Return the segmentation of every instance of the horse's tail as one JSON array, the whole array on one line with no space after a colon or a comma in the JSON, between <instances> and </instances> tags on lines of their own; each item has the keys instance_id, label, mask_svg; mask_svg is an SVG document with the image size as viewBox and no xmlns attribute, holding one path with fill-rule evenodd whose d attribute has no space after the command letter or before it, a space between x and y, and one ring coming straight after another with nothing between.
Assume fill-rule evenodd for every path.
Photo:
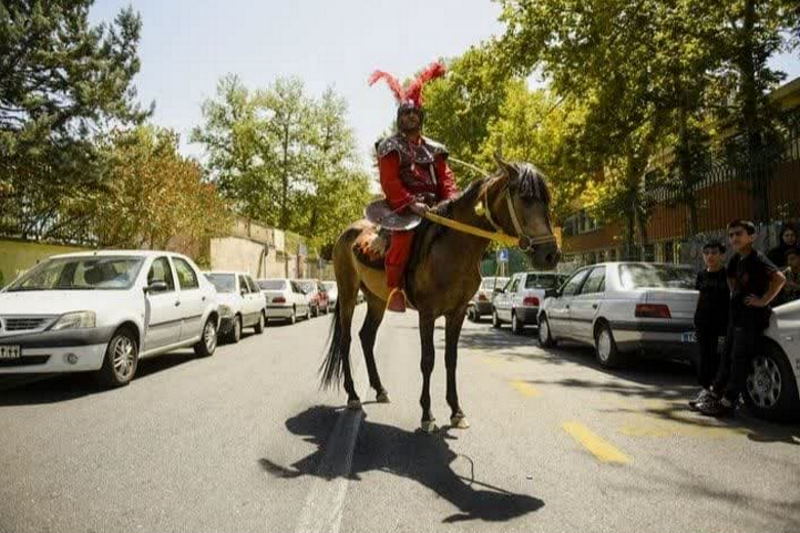
<instances>
[{"instance_id":1,"label":"horse's tail","mask_svg":"<svg viewBox=\"0 0 800 533\"><path fill-rule=\"evenodd\" d=\"M327 353L319 370L321 375L321 387L326 388L339 385L343 373L344 351L348 349L342 344L342 328L340 318L340 305L341 301L338 297L332 316L332 320L326 344L328 348Z\"/></svg>"}]
</instances>

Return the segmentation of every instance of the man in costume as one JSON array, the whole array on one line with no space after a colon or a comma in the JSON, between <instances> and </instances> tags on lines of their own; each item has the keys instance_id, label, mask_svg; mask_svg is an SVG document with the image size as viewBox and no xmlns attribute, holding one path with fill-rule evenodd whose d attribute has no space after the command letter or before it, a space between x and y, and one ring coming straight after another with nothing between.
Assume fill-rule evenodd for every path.
<instances>
[{"instance_id":1,"label":"man in costume","mask_svg":"<svg viewBox=\"0 0 800 533\"><path fill-rule=\"evenodd\" d=\"M422 88L428 81L444 75L445 70L441 62L432 64L407 86L403 87L396 78L385 72L375 71L368 80L370 85L381 79L386 81L399 104L396 121L397 133L379 142L376 146L381 187L391 209L400 212L408 210L422 216L429 207L441 201L452 198L457 192L453 174L447 163L448 154L444 146L422 136L424 113L422 106ZM412 249L414 231L393 231L385 262L387 281L390 291L387 307L390 311L405 312L404 272Z\"/></svg>"}]
</instances>

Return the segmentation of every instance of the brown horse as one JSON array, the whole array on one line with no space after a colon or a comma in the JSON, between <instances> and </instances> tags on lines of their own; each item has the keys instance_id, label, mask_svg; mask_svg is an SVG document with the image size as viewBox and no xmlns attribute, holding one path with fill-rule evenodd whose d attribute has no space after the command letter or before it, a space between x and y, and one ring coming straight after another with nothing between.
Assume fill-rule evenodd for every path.
<instances>
[{"instance_id":1,"label":"brown horse","mask_svg":"<svg viewBox=\"0 0 800 533\"><path fill-rule=\"evenodd\" d=\"M451 410L451 426L466 429L469 425L459 403L456 385L457 346L468 303L477 290L481 281L479 263L489 243L488 239L447 228L424 220L416 230L414 250L406 276L406 289L409 302L418 310L423 384L420 402L422 409L422 430L430 432L436 428L430 408L430 378L434 365L434 321L443 314L446 319L445 363L447 376L446 397ZM553 268L561 257L549 221L550 195L543 175L531 165L522 163L506 163L498 158L500 172L494 176L476 180L458 196L435 207L434 212L460 222L489 231L500 231L519 238L521 247L527 251L533 262L538 268ZM368 305L366 318L359 334L361 340L371 387L377 392L377 402L389 403L388 393L381 384L373 351L377 331L383 317L389 292L379 258L374 258L371 265L358 250L367 241L380 238L376 226L367 220L359 220L348 227L339 237L332 253L338 289L338 299L333 317L328 352L321 368L323 386L338 384L343 376L349 408L360 409L361 403L354 386L350 365L351 325L359 288L363 290Z\"/></svg>"}]
</instances>

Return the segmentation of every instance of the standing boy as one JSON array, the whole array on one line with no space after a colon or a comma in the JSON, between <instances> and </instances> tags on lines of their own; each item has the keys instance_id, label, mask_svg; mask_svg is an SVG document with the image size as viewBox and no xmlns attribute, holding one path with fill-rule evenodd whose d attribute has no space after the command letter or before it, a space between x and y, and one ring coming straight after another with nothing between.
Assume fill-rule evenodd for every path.
<instances>
[{"instance_id":1,"label":"standing boy","mask_svg":"<svg viewBox=\"0 0 800 533\"><path fill-rule=\"evenodd\" d=\"M749 360L753 353L758 338L768 326L771 314L770 304L780 291L785 282L785 277L765 255L753 248L756 229L752 221L736 220L728 224L728 234L731 247L735 253L728 262L727 275L731 296L726 347L708 399L697 406L701 413L712 416L729 416L733 414L745 384Z\"/></svg>"},{"instance_id":2,"label":"standing boy","mask_svg":"<svg viewBox=\"0 0 800 533\"><path fill-rule=\"evenodd\" d=\"M698 382L701 387L697 397L689 402L690 408L695 409L709 397L711 386L719 367L719 339L725 335L728 323L728 313L730 294L724 263L725 246L719 241L710 241L705 244L702 251L705 269L698 273L695 285L699 295L694 321L698 346L698 358L696 367Z\"/></svg>"}]
</instances>

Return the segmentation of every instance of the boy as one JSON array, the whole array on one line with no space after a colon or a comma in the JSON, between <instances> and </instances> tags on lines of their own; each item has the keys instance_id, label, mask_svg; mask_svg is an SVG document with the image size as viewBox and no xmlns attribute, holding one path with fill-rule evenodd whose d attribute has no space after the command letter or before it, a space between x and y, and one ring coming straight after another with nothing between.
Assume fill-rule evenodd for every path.
<instances>
[{"instance_id":1,"label":"boy","mask_svg":"<svg viewBox=\"0 0 800 533\"><path fill-rule=\"evenodd\" d=\"M704 402L710 394L710 388L719 367L719 338L724 336L728 325L728 311L730 295L724 263L725 246L721 242L714 240L706 243L702 250L705 269L697 275L695 289L699 291L699 296L694 321L698 346L698 360L696 365L697 377L701 389L696 398L689 402L690 409L696 410L698 405Z\"/></svg>"},{"instance_id":2,"label":"boy","mask_svg":"<svg viewBox=\"0 0 800 533\"><path fill-rule=\"evenodd\" d=\"M751 221L735 220L728 225L728 235L731 246L735 253L728 262L726 272L731 293L728 328L725 349L708 399L697 406L698 410L705 415L721 417L733 415L746 380L749 359L753 352L757 339L768 326L771 314L769 305L785 284L785 277L765 255L753 248L756 229Z\"/></svg>"}]
</instances>

